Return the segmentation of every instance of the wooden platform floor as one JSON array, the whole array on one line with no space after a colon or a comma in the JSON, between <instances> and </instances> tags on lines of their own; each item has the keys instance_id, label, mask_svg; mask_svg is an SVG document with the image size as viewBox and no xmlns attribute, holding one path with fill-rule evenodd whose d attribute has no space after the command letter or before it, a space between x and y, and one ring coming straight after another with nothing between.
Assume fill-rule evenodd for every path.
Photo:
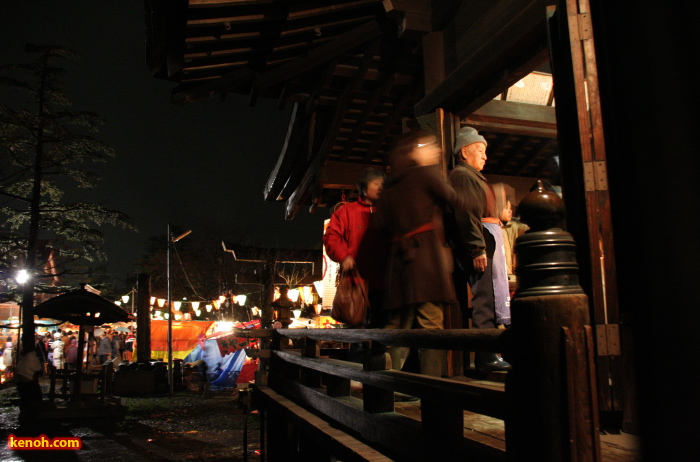
<instances>
[{"instance_id":1,"label":"wooden platform floor","mask_svg":"<svg viewBox=\"0 0 700 462\"><path fill-rule=\"evenodd\" d=\"M497 448L505 449L505 432L503 420L464 411L464 422L465 436L488 444ZM636 462L641 460L639 452L639 441L637 436L621 432L615 433L601 432L600 438L601 442L601 452L603 462ZM416 420L420 420L420 401L412 402L395 402L395 411ZM476 383L481 383L497 387L505 387L502 379L505 374L499 376L492 374L488 380L478 380L467 377L453 377L458 380L466 380Z\"/></svg>"}]
</instances>

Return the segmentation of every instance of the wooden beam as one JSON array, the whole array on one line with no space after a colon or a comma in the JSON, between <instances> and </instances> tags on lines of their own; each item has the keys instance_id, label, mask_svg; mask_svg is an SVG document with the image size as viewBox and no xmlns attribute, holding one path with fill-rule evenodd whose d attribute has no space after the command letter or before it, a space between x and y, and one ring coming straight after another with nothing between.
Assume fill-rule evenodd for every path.
<instances>
[{"instance_id":1,"label":"wooden beam","mask_svg":"<svg viewBox=\"0 0 700 462\"><path fill-rule=\"evenodd\" d=\"M302 179L287 201L286 214L286 219L292 219L295 215L302 202L308 195L313 183L320 172L321 167L325 164L327 160L340 128L342 121L347 110L348 102L357 83L358 82L352 81L347 84L338 100L335 110L335 115L332 123L319 150L315 155Z\"/></svg>"},{"instance_id":2,"label":"wooden beam","mask_svg":"<svg viewBox=\"0 0 700 462\"><path fill-rule=\"evenodd\" d=\"M365 162L370 162L376 155L389 133L392 126L400 117L405 107L412 96L415 87L412 86L405 90L400 100L396 103L390 116L383 126L382 129L375 138L374 142L368 151L365 157Z\"/></svg>"},{"instance_id":3,"label":"wooden beam","mask_svg":"<svg viewBox=\"0 0 700 462\"><path fill-rule=\"evenodd\" d=\"M388 16L397 20L399 24L399 37L411 40L418 40L424 35L432 31L431 8L431 2L411 0L383 0L384 8Z\"/></svg>"},{"instance_id":4,"label":"wooden beam","mask_svg":"<svg viewBox=\"0 0 700 462\"><path fill-rule=\"evenodd\" d=\"M557 138L556 112L553 107L498 100L491 100L468 116L461 123L472 126L479 130L552 138Z\"/></svg>"},{"instance_id":5,"label":"wooden beam","mask_svg":"<svg viewBox=\"0 0 700 462\"><path fill-rule=\"evenodd\" d=\"M238 87L251 82L254 78L254 74L249 68L243 68L227 74L218 79L209 80L204 83L194 86L190 84L182 85L174 88L171 97L171 101L176 104L181 104L195 102L212 96L218 93L232 90Z\"/></svg>"},{"instance_id":6,"label":"wooden beam","mask_svg":"<svg viewBox=\"0 0 700 462\"><path fill-rule=\"evenodd\" d=\"M319 176L318 182L321 187L328 189L341 189L352 190L356 189L357 180L364 170L371 167L379 169L385 168L373 164L363 163L354 163L335 161L328 161L323 167Z\"/></svg>"},{"instance_id":7,"label":"wooden beam","mask_svg":"<svg viewBox=\"0 0 700 462\"><path fill-rule=\"evenodd\" d=\"M456 42L458 47L452 54L460 62L436 88L415 105L416 115L423 115L433 111L436 107L441 107L463 117L496 96L503 90L537 67L541 62L547 58L545 24L546 17L543 0L534 0L522 6L522 1L507 0L496 3L479 17L472 18L471 22L472 26L461 35ZM460 24L453 24L452 28L457 32L465 27ZM477 98L482 98L479 105L472 104Z\"/></svg>"},{"instance_id":8,"label":"wooden beam","mask_svg":"<svg viewBox=\"0 0 700 462\"><path fill-rule=\"evenodd\" d=\"M279 196L288 179L294 164L298 150L303 143L308 123L308 119L303 110L300 110L300 103L295 103L293 109L283 147L277 162L266 184L264 191L264 200L269 201L274 201L284 199Z\"/></svg>"},{"instance_id":9,"label":"wooden beam","mask_svg":"<svg viewBox=\"0 0 700 462\"><path fill-rule=\"evenodd\" d=\"M425 87L425 92L430 93L444 80L446 75L445 62L444 37L444 33L440 31L427 34L423 37L423 56Z\"/></svg>"},{"instance_id":10,"label":"wooden beam","mask_svg":"<svg viewBox=\"0 0 700 462\"><path fill-rule=\"evenodd\" d=\"M362 61L358 68L353 80L353 88L349 91L353 92L360 88L365 78L370 65L375 56L380 44L380 39L375 39L365 51L363 57ZM345 149L341 155L341 160L346 160L352 150L352 146L348 143L345 148ZM366 113L370 108L365 108L364 112ZM353 140L349 140L350 143Z\"/></svg>"},{"instance_id":11,"label":"wooden beam","mask_svg":"<svg viewBox=\"0 0 700 462\"><path fill-rule=\"evenodd\" d=\"M256 83L259 87L268 87L289 79L311 69L340 55L357 46L367 42L382 34L381 26L375 21L370 21L344 34L340 35L333 40L311 51L303 58L296 59L289 63L279 66L260 75Z\"/></svg>"}]
</instances>

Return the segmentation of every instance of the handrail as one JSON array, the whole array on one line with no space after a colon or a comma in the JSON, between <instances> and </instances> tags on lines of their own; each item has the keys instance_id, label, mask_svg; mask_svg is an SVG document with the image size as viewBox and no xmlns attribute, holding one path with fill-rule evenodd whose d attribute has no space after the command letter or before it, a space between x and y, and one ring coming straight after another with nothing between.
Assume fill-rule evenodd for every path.
<instances>
[{"instance_id":1,"label":"handrail","mask_svg":"<svg viewBox=\"0 0 700 462\"><path fill-rule=\"evenodd\" d=\"M406 347L411 346L422 348L450 350L468 350L477 348L500 352L506 348L505 341L509 335L507 331L498 329L361 329L275 329L276 332L285 337L298 339L306 337L311 339L353 343L369 340L378 342L386 346Z\"/></svg>"},{"instance_id":2,"label":"handrail","mask_svg":"<svg viewBox=\"0 0 700 462\"><path fill-rule=\"evenodd\" d=\"M324 329L309 328L305 329L234 329L233 334L240 338L269 338L275 333L290 338L296 339L309 338L315 340L320 340L347 343L358 343L364 341L375 341L386 346L417 346L421 348L452 350L469 350L477 348L497 352L505 351L507 347L509 332L501 329L451 329L447 330L417 329Z\"/></svg>"},{"instance_id":3,"label":"handrail","mask_svg":"<svg viewBox=\"0 0 700 462\"><path fill-rule=\"evenodd\" d=\"M338 329L269 329L258 332L246 331L246 336L264 338L270 343L271 353L260 365L268 372L256 378L255 389L260 400L276 412L269 425L282 418L304 425L298 419L298 411L271 401L280 396L325 418L352 435L362 438L363 443L401 460L417 461L436 456L441 460L459 460L468 452L481 460L502 461L506 458L503 440L479 436L476 440L466 436L464 430L464 410L504 420L506 416L506 398L503 388L474 382L434 377L388 369L385 355L386 347L403 346L449 350L469 350L476 347L499 351L507 347L508 332L497 329L477 331L467 329L430 331L424 330ZM364 364L319 356L319 342L330 341L348 344L362 342L365 352ZM394 392L421 398L420 421L395 412ZM271 427L269 440L287 440L283 428ZM270 460L279 460L282 456L277 441L270 449ZM351 380L363 384L360 398L351 393ZM282 347L282 337L296 339L297 348Z\"/></svg>"}]
</instances>

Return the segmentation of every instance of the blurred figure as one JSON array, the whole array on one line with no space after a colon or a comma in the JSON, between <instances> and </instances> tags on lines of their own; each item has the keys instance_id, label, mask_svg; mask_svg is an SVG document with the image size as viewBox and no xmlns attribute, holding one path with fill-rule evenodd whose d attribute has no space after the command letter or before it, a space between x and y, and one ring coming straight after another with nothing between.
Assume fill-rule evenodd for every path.
<instances>
[{"instance_id":1,"label":"blurred figure","mask_svg":"<svg viewBox=\"0 0 700 462\"><path fill-rule=\"evenodd\" d=\"M453 264L451 250L446 243L443 222L443 216L446 206L455 207L458 200L456 192L443 178L438 165L442 152L435 137L424 131L415 131L405 135L400 139L390 155L391 174L387 178L382 196L382 204L376 216L377 225L386 232L390 243L388 266L386 270L385 305L388 320L385 329L444 329L443 306L456 301L451 276ZM420 373L435 376L442 376L444 352L440 350L419 349ZM400 370L407 354L407 349L392 347L389 351L394 369Z\"/></svg>"},{"instance_id":2,"label":"blurred figure","mask_svg":"<svg viewBox=\"0 0 700 462\"><path fill-rule=\"evenodd\" d=\"M77 370L78 342L76 338L72 336L70 336L68 341L68 345L65 346L65 361L66 369L71 370Z\"/></svg>"},{"instance_id":3,"label":"blurred figure","mask_svg":"<svg viewBox=\"0 0 700 462\"><path fill-rule=\"evenodd\" d=\"M3 364L5 368L4 370L5 378L8 379L13 376L13 346L12 337L8 336L5 343L3 347L2 358Z\"/></svg>"},{"instance_id":4,"label":"blurred figure","mask_svg":"<svg viewBox=\"0 0 700 462\"><path fill-rule=\"evenodd\" d=\"M113 332L111 340L111 354L112 362L117 363L121 362L121 356L120 352L121 348L121 341L118 332Z\"/></svg>"},{"instance_id":5,"label":"blurred figure","mask_svg":"<svg viewBox=\"0 0 700 462\"><path fill-rule=\"evenodd\" d=\"M64 351L65 343L60 339L60 334L56 334L56 337L54 341L51 346L53 353L53 363L54 367L58 370L64 369L65 361L65 355Z\"/></svg>"},{"instance_id":6,"label":"blurred figure","mask_svg":"<svg viewBox=\"0 0 700 462\"><path fill-rule=\"evenodd\" d=\"M106 333L103 332L100 336L98 344L97 349L98 364L101 365L105 363L110 357L111 351L111 346L110 341Z\"/></svg>"},{"instance_id":7,"label":"blurred figure","mask_svg":"<svg viewBox=\"0 0 700 462\"><path fill-rule=\"evenodd\" d=\"M134 342L135 344L135 338L133 334L134 333L129 332L126 337L125 342L125 348L124 352L125 356L124 356L127 361L131 362L132 361Z\"/></svg>"}]
</instances>

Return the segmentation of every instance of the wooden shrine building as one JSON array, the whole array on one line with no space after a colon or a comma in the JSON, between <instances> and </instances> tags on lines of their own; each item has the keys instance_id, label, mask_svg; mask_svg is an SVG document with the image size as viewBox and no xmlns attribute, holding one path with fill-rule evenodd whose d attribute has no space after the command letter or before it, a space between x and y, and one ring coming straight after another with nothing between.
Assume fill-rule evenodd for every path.
<instances>
[{"instance_id":1,"label":"wooden shrine building","mask_svg":"<svg viewBox=\"0 0 700 462\"><path fill-rule=\"evenodd\" d=\"M444 169L449 171L454 132L464 125L475 126L488 140L486 175L514 186L517 201L538 178L560 187L567 209L566 228L576 239L581 284L589 298L591 324L594 329L598 401L601 415L619 419L624 430L642 435L645 461L685 454L694 438L683 420L700 412L695 382L685 372L697 369L698 343L685 327L694 328L698 319L694 280L700 249L694 234L699 215L698 200L696 79L689 69L697 47L697 5L644 2L630 5L604 0L145 0L147 63L154 77L174 82L171 99L179 105L234 93L247 95L252 106L260 98L274 98L281 108L293 107L284 146L266 184L261 184L264 200L285 202L285 219L336 204L344 192L351 192L359 172L367 166L384 167L389 144L413 121L435 132L444 149Z\"/></svg>"}]
</instances>

